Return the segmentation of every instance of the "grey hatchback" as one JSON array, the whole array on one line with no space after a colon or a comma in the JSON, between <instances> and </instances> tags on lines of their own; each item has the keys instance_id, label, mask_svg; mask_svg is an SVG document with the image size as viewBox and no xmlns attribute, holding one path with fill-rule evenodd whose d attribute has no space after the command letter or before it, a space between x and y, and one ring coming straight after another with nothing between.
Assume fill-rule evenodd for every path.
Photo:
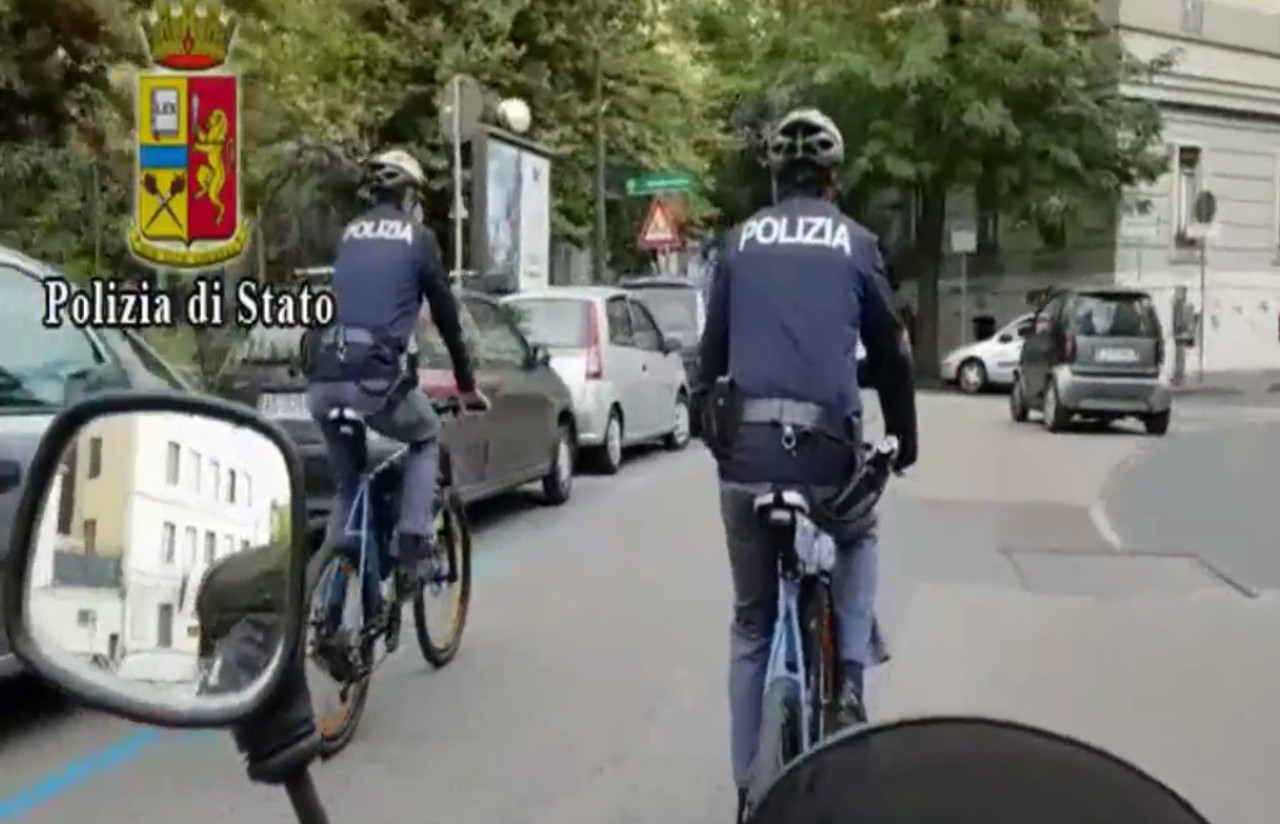
<instances>
[{"instance_id":1,"label":"grey hatchback","mask_svg":"<svg viewBox=\"0 0 1280 824\"><path fill-rule=\"evenodd\" d=\"M1041 410L1046 430L1062 431L1075 416L1106 422L1128 417L1141 420L1149 434L1164 435L1169 427L1172 395L1161 375L1164 356L1163 332L1151 298L1144 291L1111 287L1063 291L1053 294L1037 309L1033 328L1023 345L1010 398L1010 414L1015 421L1026 421L1029 411Z\"/></svg>"}]
</instances>

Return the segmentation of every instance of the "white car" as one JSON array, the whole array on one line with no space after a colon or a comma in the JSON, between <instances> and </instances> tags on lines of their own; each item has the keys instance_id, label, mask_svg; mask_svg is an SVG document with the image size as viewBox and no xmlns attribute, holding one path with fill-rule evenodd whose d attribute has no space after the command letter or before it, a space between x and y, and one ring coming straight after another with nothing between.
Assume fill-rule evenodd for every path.
<instances>
[{"instance_id":1,"label":"white car","mask_svg":"<svg viewBox=\"0 0 1280 824\"><path fill-rule=\"evenodd\" d=\"M1029 313L1018 317L996 332L991 338L957 348L944 357L941 366L942 379L956 385L964 392L972 394L994 386L1011 386L1025 337L1032 331L1034 315Z\"/></svg>"},{"instance_id":2,"label":"white car","mask_svg":"<svg viewBox=\"0 0 1280 824\"><path fill-rule=\"evenodd\" d=\"M573 287L565 286L519 292L504 298L502 302L513 310L514 318L530 341L547 348L551 365L569 389L576 423L577 442L584 457L608 475L618 472L626 446L661 439L670 450L682 449L689 443L691 430L690 402L685 369L680 352L681 340L663 334L651 313L632 291L606 286Z\"/></svg>"}]
</instances>

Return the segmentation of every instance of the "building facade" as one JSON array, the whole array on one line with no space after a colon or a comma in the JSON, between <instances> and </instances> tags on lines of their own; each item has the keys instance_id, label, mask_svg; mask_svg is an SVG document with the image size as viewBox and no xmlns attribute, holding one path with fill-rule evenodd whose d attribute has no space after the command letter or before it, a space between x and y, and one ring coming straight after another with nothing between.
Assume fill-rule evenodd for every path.
<instances>
[{"instance_id":1,"label":"building facade","mask_svg":"<svg viewBox=\"0 0 1280 824\"><path fill-rule=\"evenodd\" d=\"M944 352L973 337L971 318L987 314L999 324L1035 307L1030 297L1052 286L1126 284L1150 291L1159 309L1171 353L1175 328L1174 305L1181 299L1198 341L1186 357L1188 379L1196 377L1202 354L1205 373L1280 369L1280 0L1102 0L1102 17L1118 29L1128 50L1145 59L1171 53L1177 57L1174 67L1150 84L1125 88L1125 93L1158 101L1164 113L1164 139L1170 167L1162 178L1128 194L1120 205L1100 204L1065 229L1061 245L1048 245L1042 233L1001 215L982 214L973 192L954 192L950 198L948 218L958 225L975 228L987 248L965 259L967 277L961 278L961 256L949 254L941 287L940 349ZM1202 190L1215 194L1218 214L1205 245L1202 271L1199 243L1188 235L1194 201Z\"/></svg>"},{"instance_id":2,"label":"building facade","mask_svg":"<svg viewBox=\"0 0 1280 824\"><path fill-rule=\"evenodd\" d=\"M260 434L219 421L168 413L119 415L95 421L81 433L67 457L59 485L52 536L46 523L40 542L53 548L51 563L42 563L39 579L49 582L40 594L40 626L56 632L64 646L79 653L104 655L135 677L164 679L173 662L189 663L199 635L193 612L196 590L206 569L218 559L267 542L271 538L274 512L290 502L287 471L279 451Z\"/></svg>"}]
</instances>

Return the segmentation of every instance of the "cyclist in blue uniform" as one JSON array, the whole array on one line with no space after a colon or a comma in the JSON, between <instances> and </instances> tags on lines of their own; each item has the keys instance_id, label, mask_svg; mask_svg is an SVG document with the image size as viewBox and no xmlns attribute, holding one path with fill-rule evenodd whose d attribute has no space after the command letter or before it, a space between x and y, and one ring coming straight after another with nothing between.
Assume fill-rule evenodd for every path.
<instances>
[{"instance_id":1,"label":"cyclist in blue uniform","mask_svg":"<svg viewBox=\"0 0 1280 824\"><path fill-rule=\"evenodd\" d=\"M371 159L368 188L375 205L346 226L336 256L332 285L336 302L336 322L318 334L307 368L310 411L323 430L340 496L329 526L331 540L340 538L359 483L360 473L350 442L337 431L331 412L351 408L375 432L410 445L405 461L397 541L400 593L411 594L427 571L435 547L432 511L438 470L440 422L425 394L417 390L416 328L424 299L448 351L464 409L486 409L489 403L477 389L463 336L458 307L442 264L437 237L421 223L420 192L426 181L419 163L405 151L391 150Z\"/></svg>"},{"instance_id":2,"label":"cyclist in blue uniform","mask_svg":"<svg viewBox=\"0 0 1280 824\"><path fill-rule=\"evenodd\" d=\"M710 423L707 439L717 457L722 511L736 596L731 636L730 691L732 770L738 792L738 821L745 817L745 790L758 739L764 681L778 606L777 550L756 517L753 498L775 485L795 485L820 499L845 486L858 470L862 407L856 368L858 340L864 342L871 379L878 390L888 432L901 442L896 468L909 467L916 460L917 438L912 364L904 348L875 235L840 211L833 201L844 153L843 137L830 119L815 109L786 114L772 132L767 155L778 186L779 202L758 212L728 235L712 284L704 335L700 344L703 399L729 390L732 402L708 401L716 409L732 408L734 424ZM832 583L843 673L842 711L849 722L864 722L863 672L886 659L874 620L877 562L875 525L824 521L819 507L817 522L834 537L839 550Z\"/></svg>"}]
</instances>

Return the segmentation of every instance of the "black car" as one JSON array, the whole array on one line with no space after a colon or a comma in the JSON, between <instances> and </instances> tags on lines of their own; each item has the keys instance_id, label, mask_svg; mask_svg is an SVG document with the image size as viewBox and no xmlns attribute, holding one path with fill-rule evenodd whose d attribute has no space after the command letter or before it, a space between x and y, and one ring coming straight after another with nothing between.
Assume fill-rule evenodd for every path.
<instances>
[{"instance_id":1,"label":"black car","mask_svg":"<svg viewBox=\"0 0 1280 824\"><path fill-rule=\"evenodd\" d=\"M702 291L690 280L674 277L644 276L623 277L619 282L619 286L632 292L649 309L663 334L678 338L681 344L680 352L685 367L688 385L693 386L697 384L698 370L698 345L705 319L705 301Z\"/></svg>"},{"instance_id":2,"label":"black car","mask_svg":"<svg viewBox=\"0 0 1280 824\"><path fill-rule=\"evenodd\" d=\"M442 441L447 450L454 483L464 501L470 504L539 481L545 501L560 505L570 497L577 440L569 391L550 366L547 352L530 344L497 301L486 295L462 290L459 295L462 320L479 384L493 406L487 413L444 422ZM239 400L253 404L287 430L304 457L307 503L313 527L319 530L332 508L335 491L323 439L304 406L305 382L289 364L302 331L296 330L291 337L281 329L259 335L247 362L238 367ZM456 394L450 359L425 308L418 330L420 391L435 399ZM373 460L393 453L401 444L370 433L370 454Z\"/></svg>"},{"instance_id":3,"label":"black car","mask_svg":"<svg viewBox=\"0 0 1280 824\"><path fill-rule=\"evenodd\" d=\"M131 332L109 329L81 329L68 324L52 329L43 324L45 297L42 279L58 275L52 268L0 245L0 542L8 540L24 475L36 447L54 415L83 392L111 389L161 389L190 391L190 386L139 336ZM93 572L95 580L77 581L81 585L119 586L119 560L102 556L100 564L75 564L80 573ZM20 665L9 649L6 635L0 626L0 678L8 678L20 672ZM59 532L69 534L80 525L59 522ZM0 562L9 550L7 545L0 543Z\"/></svg>"}]
</instances>

